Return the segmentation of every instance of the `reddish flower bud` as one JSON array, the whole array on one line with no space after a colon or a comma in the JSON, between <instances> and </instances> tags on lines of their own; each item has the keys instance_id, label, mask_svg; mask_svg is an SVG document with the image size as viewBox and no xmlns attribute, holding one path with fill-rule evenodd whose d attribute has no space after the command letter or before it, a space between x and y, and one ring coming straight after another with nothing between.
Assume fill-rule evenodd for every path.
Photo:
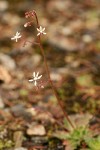
<instances>
[{"instance_id":1,"label":"reddish flower bud","mask_svg":"<svg viewBox=\"0 0 100 150\"><path fill-rule=\"evenodd\" d=\"M28 11L30 12L26 12L25 15L26 18L33 17L34 17L34 11Z\"/></svg>"},{"instance_id":2,"label":"reddish flower bud","mask_svg":"<svg viewBox=\"0 0 100 150\"><path fill-rule=\"evenodd\" d=\"M25 23L24 26L25 27L31 26L32 25L32 21Z\"/></svg>"},{"instance_id":3,"label":"reddish flower bud","mask_svg":"<svg viewBox=\"0 0 100 150\"><path fill-rule=\"evenodd\" d=\"M30 17L30 13L28 12L26 12L25 15L26 18L29 18Z\"/></svg>"}]
</instances>

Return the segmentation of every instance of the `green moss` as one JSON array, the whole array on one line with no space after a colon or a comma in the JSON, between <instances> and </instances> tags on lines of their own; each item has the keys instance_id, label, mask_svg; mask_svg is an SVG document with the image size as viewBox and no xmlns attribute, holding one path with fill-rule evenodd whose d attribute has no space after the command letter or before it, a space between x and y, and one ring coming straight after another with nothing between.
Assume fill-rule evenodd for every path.
<instances>
[{"instance_id":1,"label":"green moss","mask_svg":"<svg viewBox=\"0 0 100 150\"><path fill-rule=\"evenodd\" d=\"M0 139L0 150L3 150L5 148L11 148L14 144L11 140L7 140L7 139L4 140Z\"/></svg>"}]
</instances>

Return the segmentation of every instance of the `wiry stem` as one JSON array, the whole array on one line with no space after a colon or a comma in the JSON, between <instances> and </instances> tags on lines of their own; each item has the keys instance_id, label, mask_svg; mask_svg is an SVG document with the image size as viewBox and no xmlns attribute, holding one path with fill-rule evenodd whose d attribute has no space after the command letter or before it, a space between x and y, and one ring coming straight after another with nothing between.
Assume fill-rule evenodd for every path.
<instances>
[{"instance_id":1,"label":"wiry stem","mask_svg":"<svg viewBox=\"0 0 100 150\"><path fill-rule=\"evenodd\" d=\"M55 86L54 86L50 76L49 68L48 67L47 62L44 51L41 41L41 38L39 34L38 39L38 43L40 43L39 46L44 59L45 68L50 82L51 87L57 100L59 105L62 110L64 115L69 123L72 127L73 128L75 128L70 119L66 112L64 110L61 102L61 98L60 100L56 90ZM36 20L38 29L40 27L39 24L38 18L36 12L34 12L34 13Z\"/></svg>"}]
</instances>

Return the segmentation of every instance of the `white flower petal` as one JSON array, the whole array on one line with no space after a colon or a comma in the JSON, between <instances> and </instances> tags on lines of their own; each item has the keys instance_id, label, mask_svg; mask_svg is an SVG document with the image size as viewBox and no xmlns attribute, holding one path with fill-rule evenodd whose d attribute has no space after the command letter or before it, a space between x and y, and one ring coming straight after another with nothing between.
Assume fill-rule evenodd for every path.
<instances>
[{"instance_id":1,"label":"white flower petal","mask_svg":"<svg viewBox=\"0 0 100 150\"><path fill-rule=\"evenodd\" d=\"M40 35L40 31L37 35L38 37Z\"/></svg>"},{"instance_id":2,"label":"white flower petal","mask_svg":"<svg viewBox=\"0 0 100 150\"><path fill-rule=\"evenodd\" d=\"M11 40L14 40L16 38L12 37Z\"/></svg>"},{"instance_id":3,"label":"white flower petal","mask_svg":"<svg viewBox=\"0 0 100 150\"><path fill-rule=\"evenodd\" d=\"M46 34L44 31L43 34Z\"/></svg>"},{"instance_id":4,"label":"white flower petal","mask_svg":"<svg viewBox=\"0 0 100 150\"><path fill-rule=\"evenodd\" d=\"M37 28L37 31L40 32L40 30L41 29Z\"/></svg>"},{"instance_id":5,"label":"white flower petal","mask_svg":"<svg viewBox=\"0 0 100 150\"><path fill-rule=\"evenodd\" d=\"M45 31L45 27L41 30L44 31Z\"/></svg>"},{"instance_id":6,"label":"white flower petal","mask_svg":"<svg viewBox=\"0 0 100 150\"><path fill-rule=\"evenodd\" d=\"M33 72L33 76L35 79L35 72Z\"/></svg>"},{"instance_id":7,"label":"white flower petal","mask_svg":"<svg viewBox=\"0 0 100 150\"><path fill-rule=\"evenodd\" d=\"M39 79L43 76L41 75L37 78Z\"/></svg>"},{"instance_id":8,"label":"white flower petal","mask_svg":"<svg viewBox=\"0 0 100 150\"><path fill-rule=\"evenodd\" d=\"M37 81L35 79L34 85L37 86Z\"/></svg>"},{"instance_id":9,"label":"white flower petal","mask_svg":"<svg viewBox=\"0 0 100 150\"><path fill-rule=\"evenodd\" d=\"M22 36L21 35L17 38L21 38Z\"/></svg>"},{"instance_id":10,"label":"white flower petal","mask_svg":"<svg viewBox=\"0 0 100 150\"><path fill-rule=\"evenodd\" d=\"M37 72L36 76L38 79L39 72Z\"/></svg>"},{"instance_id":11,"label":"white flower petal","mask_svg":"<svg viewBox=\"0 0 100 150\"><path fill-rule=\"evenodd\" d=\"M31 79L30 78L29 82L33 82L35 80Z\"/></svg>"},{"instance_id":12,"label":"white flower petal","mask_svg":"<svg viewBox=\"0 0 100 150\"><path fill-rule=\"evenodd\" d=\"M41 32L42 28L40 25L40 30Z\"/></svg>"}]
</instances>

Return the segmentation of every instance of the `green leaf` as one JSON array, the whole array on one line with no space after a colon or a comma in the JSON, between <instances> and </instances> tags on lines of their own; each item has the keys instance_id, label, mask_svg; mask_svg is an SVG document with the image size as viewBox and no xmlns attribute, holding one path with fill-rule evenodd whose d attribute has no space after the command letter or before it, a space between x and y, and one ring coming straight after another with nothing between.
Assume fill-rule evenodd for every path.
<instances>
[{"instance_id":1,"label":"green leaf","mask_svg":"<svg viewBox=\"0 0 100 150\"><path fill-rule=\"evenodd\" d=\"M62 140L66 140L68 138L68 134L66 132L62 131L58 131L54 133L53 132L53 136Z\"/></svg>"},{"instance_id":2,"label":"green leaf","mask_svg":"<svg viewBox=\"0 0 100 150\"><path fill-rule=\"evenodd\" d=\"M71 125L69 123L66 118L63 120L64 126L65 128L70 131L73 131L73 129ZM72 123L74 124L73 121ZM72 121L72 120L71 119L71 121Z\"/></svg>"},{"instance_id":3,"label":"green leaf","mask_svg":"<svg viewBox=\"0 0 100 150\"><path fill-rule=\"evenodd\" d=\"M93 138L87 139L85 140L88 146L91 150L100 150L100 136L96 137L98 138Z\"/></svg>"},{"instance_id":4,"label":"green leaf","mask_svg":"<svg viewBox=\"0 0 100 150\"><path fill-rule=\"evenodd\" d=\"M67 138L70 142L70 143L75 150L78 146L81 146L82 141L86 141L84 140L87 136L88 138L92 136L89 135L91 135L89 130L84 127L78 127L80 128L76 128L75 131L74 129L72 133L70 133L68 138Z\"/></svg>"}]
</instances>

